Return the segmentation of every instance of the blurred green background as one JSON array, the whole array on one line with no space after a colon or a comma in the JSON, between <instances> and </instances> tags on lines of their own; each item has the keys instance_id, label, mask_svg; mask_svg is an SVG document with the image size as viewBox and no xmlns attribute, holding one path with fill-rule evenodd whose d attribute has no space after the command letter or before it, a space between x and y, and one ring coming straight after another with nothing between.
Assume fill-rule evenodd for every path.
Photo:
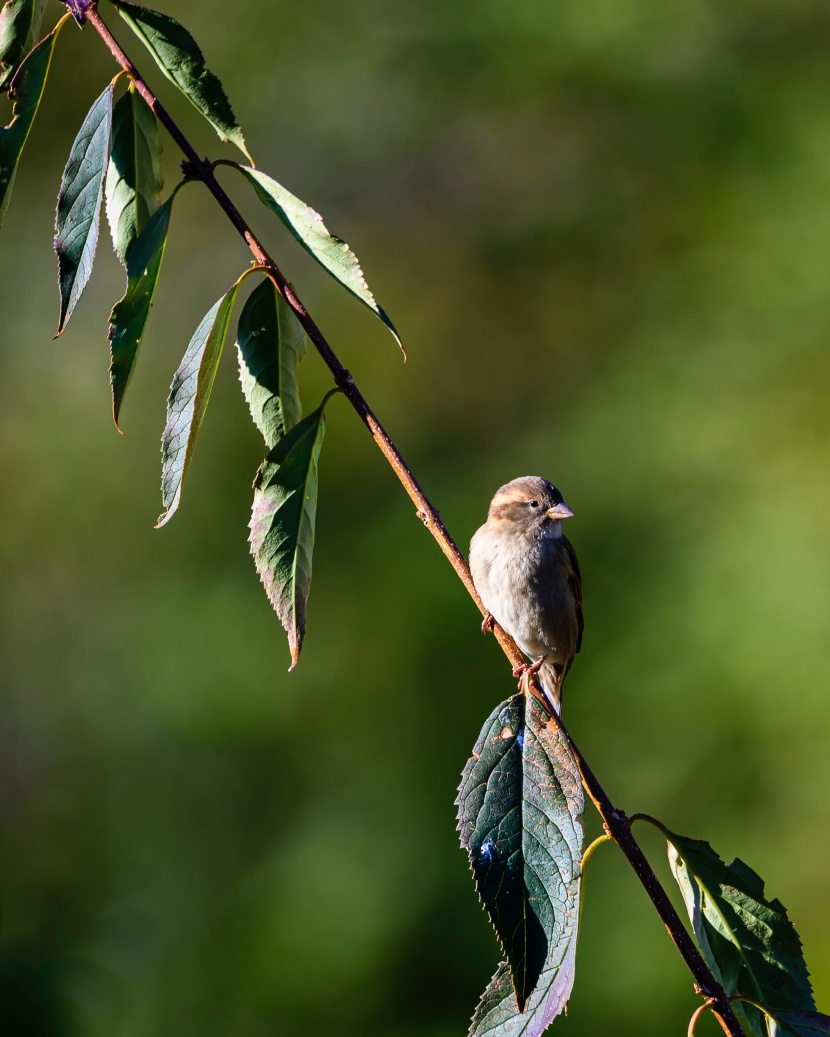
<instances>
[{"instance_id":1,"label":"blurred green background","mask_svg":"<svg viewBox=\"0 0 830 1037\"><path fill-rule=\"evenodd\" d=\"M168 0L163 8L189 25L225 84L258 164L316 207L353 248L410 350L406 366L382 326L313 266L229 170L223 174L464 546L496 486L520 474L554 478L577 515L569 530L583 567L587 636L564 696L567 722L613 799L750 862L788 909L802 936L820 1007L830 1012L830 703L830 350L830 13L823 2L607 0L372 0L305 4ZM323 453L315 573L303 661L289 676L287 647L246 552L250 484L264 449L245 411L228 348L178 516L159 533L159 441L169 380L197 321L249 261L242 244L198 185L179 195L159 291L118 437L110 421L105 317L124 284L104 231L92 282L63 339L52 343L58 310L52 242L55 193L74 133L114 68L96 36L65 28L0 239L0 903L0 1033L17 1037L451 1036L460 1035L499 957L456 840L453 800L459 774L486 715L515 689L503 657L362 426L342 399L332 401ZM682 1032L696 1003L689 977L632 872L613 849L594 857L571 1005L553 1033L649 1037ZM106 5L101 9L203 154L234 156L162 78ZM303 400L310 411L330 382L313 354L303 363ZM662 842L644 830L644 845L664 870ZM176 182L178 157L166 149L168 186Z\"/></svg>"}]
</instances>

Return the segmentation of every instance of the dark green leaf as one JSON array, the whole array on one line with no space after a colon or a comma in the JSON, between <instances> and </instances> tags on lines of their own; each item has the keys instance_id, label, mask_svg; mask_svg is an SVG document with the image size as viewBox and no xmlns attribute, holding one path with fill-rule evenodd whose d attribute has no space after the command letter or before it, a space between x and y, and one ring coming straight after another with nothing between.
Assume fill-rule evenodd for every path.
<instances>
[{"instance_id":1,"label":"dark green leaf","mask_svg":"<svg viewBox=\"0 0 830 1037\"><path fill-rule=\"evenodd\" d=\"M171 210L176 190L170 198L152 215L131 250L127 262L127 288L124 296L115 305L110 315L108 333L111 354L110 375L113 405L113 418L118 428L121 405L137 359L138 350L152 303L167 240Z\"/></svg>"},{"instance_id":2,"label":"dark green leaf","mask_svg":"<svg viewBox=\"0 0 830 1037\"><path fill-rule=\"evenodd\" d=\"M109 165L106 178L106 210L115 252L125 266L130 250L150 217L158 209L163 182L160 169L161 143L155 116L132 86L118 101L113 110L112 139Z\"/></svg>"},{"instance_id":3,"label":"dark green leaf","mask_svg":"<svg viewBox=\"0 0 830 1037\"><path fill-rule=\"evenodd\" d=\"M8 206L18 162L40 103L54 48L57 30L54 30L32 50L20 66L11 85L10 94L13 100L12 120L6 127L0 128L0 227Z\"/></svg>"},{"instance_id":4,"label":"dark green leaf","mask_svg":"<svg viewBox=\"0 0 830 1037\"><path fill-rule=\"evenodd\" d=\"M299 421L301 412L297 381L299 364L305 349L305 334L294 313L277 291L270 279L266 278L251 294L240 315L237 337L240 382L253 419L265 440L269 451L287 431Z\"/></svg>"},{"instance_id":5,"label":"dark green leaf","mask_svg":"<svg viewBox=\"0 0 830 1037\"><path fill-rule=\"evenodd\" d=\"M457 799L460 838L469 855L477 889L507 956L485 992L473 1018L471 1035L498 1037L541 1034L567 1002L573 983L579 904L583 795L576 763L563 736L546 723L546 715L532 697L516 695L498 707L488 719L464 771Z\"/></svg>"},{"instance_id":6,"label":"dark green leaf","mask_svg":"<svg viewBox=\"0 0 830 1037\"><path fill-rule=\"evenodd\" d=\"M222 140L233 143L250 159L242 133L220 81L204 64L204 58L195 40L181 24L168 15L133 4L118 0L115 5L119 13L146 46L164 73L181 91L211 124Z\"/></svg>"},{"instance_id":7,"label":"dark green leaf","mask_svg":"<svg viewBox=\"0 0 830 1037\"><path fill-rule=\"evenodd\" d=\"M189 467L198 434L207 408L223 346L232 309L239 286L238 281L207 313L195 331L173 380L168 399L166 423L162 438L162 497L165 510L158 520L157 528L168 522L179 505L183 481Z\"/></svg>"},{"instance_id":8,"label":"dark green leaf","mask_svg":"<svg viewBox=\"0 0 830 1037\"><path fill-rule=\"evenodd\" d=\"M90 277L97 244L104 178L108 164L114 85L110 83L90 109L72 146L64 172L58 197L54 246L58 261L61 302L58 335L62 332Z\"/></svg>"},{"instance_id":9,"label":"dark green leaf","mask_svg":"<svg viewBox=\"0 0 830 1037\"><path fill-rule=\"evenodd\" d=\"M322 267L378 316L391 332L402 349L402 343L394 326L384 311L377 303L366 281L357 258L345 242L329 233L320 215L312 208L289 192L273 179L253 168L240 165L236 166L252 183L260 200L282 221L295 238Z\"/></svg>"},{"instance_id":10,"label":"dark green leaf","mask_svg":"<svg viewBox=\"0 0 830 1037\"><path fill-rule=\"evenodd\" d=\"M780 901L765 899L763 880L739 858L727 865L708 843L677 835L660 826L668 841L670 865L683 897L703 956L729 996L741 995L777 1010L813 1011L815 1004L799 938ZM752 1005L736 1001L734 1010L747 1033L765 1035L766 1025L760 1012Z\"/></svg>"},{"instance_id":11,"label":"dark green leaf","mask_svg":"<svg viewBox=\"0 0 830 1037\"><path fill-rule=\"evenodd\" d=\"M333 393L329 393L319 408L293 427L270 452L258 471L254 484L254 497L250 527L250 546L257 570L270 601L288 635L292 670L298 661L305 633L307 601L310 589L318 487L318 460L325 428L324 407Z\"/></svg>"},{"instance_id":12,"label":"dark green leaf","mask_svg":"<svg viewBox=\"0 0 830 1037\"><path fill-rule=\"evenodd\" d=\"M0 90L6 90L23 57L35 44L39 30L46 0L8 0L0 11Z\"/></svg>"},{"instance_id":13,"label":"dark green leaf","mask_svg":"<svg viewBox=\"0 0 830 1037\"><path fill-rule=\"evenodd\" d=\"M785 1032L794 1034L798 1037L818 1037L818 1035L830 1035L830 1016L816 1012L772 1012L771 1014L775 1021Z\"/></svg>"}]
</instances>

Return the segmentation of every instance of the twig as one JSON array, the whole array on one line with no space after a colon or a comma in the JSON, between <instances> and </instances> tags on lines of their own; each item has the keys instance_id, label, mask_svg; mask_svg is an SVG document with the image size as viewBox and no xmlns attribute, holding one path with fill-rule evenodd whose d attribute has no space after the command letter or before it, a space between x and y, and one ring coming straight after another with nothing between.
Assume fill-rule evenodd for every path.
<instances>
[{"instance_id":1,"label":"twig","mask_svg":"<svg viewBox=\"0 0 830 1037\"><path fill-rule=\"evenodd\" d=\"M201 158L141 76L100 17L94 0L85 8L86 19L99 35L120 67L130 76L137 90L186 157L189 177L203 182L249 247L256 263L266 269L271 280L292 309L340 388L365 425L416 507L418 516L437 542L482 614L486 611L474 587L467 562L440 517L347 370L342 364L288 282L217 180L211 163ZM702 995L715 1007L725 1033L733 1037L745 1037L726 994L709 969L632 834L625 814L614 806L585 760L571 736L547 702L535 678L529 687L550 714L549 723L560 731L568 741L579 768L584 786L604 822L605 828L629 861L665 924L670 936L694 977ZM523 655L508 634L496 624L493 632L513 668L524 662Z\"/></svg>"}]
</instances>

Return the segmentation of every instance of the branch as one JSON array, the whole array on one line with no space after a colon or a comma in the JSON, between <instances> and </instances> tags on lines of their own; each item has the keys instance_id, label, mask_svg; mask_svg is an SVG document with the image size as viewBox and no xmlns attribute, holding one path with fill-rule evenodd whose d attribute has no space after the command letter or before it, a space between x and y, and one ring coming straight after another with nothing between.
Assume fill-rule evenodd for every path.
<instances>
[{"instance_id":1,"label":"branch","mask_svg":"<svg viewBox=\"0 0 830 1037\"><path fill-rule=\"evenodd\" d=\"M94 0L86 0L90 5L83 10L87 21L99 35L120 67L129 75L137 90L185 156L189 177L202 181L248 246L257 265L266 269L271 280L289 305L332 374L333 378L365 425L416 507L418 515L448 559L481 613L485 616L486 611L475 589L466 560L434 507L355 383L350 373L342 364L289 283L217 180L211 163L201 158L146 83L99 16ZM692 974L700 993L714 1009L725 1033L733 1037L745 1037L725 992L708 967L631 832L626 814L614 806L534 678L528 686L550 715L549 723L564 735L578 765L584 787L602 818L606 830L625 855L665 924L670 936ZM513 668L524 662L523 655L508 634L496 624L493 632ZM77 0L62 0L72 9Z\"/></svg>"}]
</instances>

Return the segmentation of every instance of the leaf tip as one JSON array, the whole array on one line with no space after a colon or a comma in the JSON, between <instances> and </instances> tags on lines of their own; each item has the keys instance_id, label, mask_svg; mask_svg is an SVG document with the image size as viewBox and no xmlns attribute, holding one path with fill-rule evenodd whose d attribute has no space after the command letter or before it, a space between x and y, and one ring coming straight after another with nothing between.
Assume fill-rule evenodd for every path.
<instances>
[{"instance_id":1,"label":"leaf tip","mask_svg":"<svg viewBox=\"0 0 830 1037\"><path fill-rule=\"evenodd\" d=\"M378 305L377 310L378 315L387 328L393 336L399 347L403 357L403 361L406 362L407 358L406 350L403 344L402 340L393 323L383 308Z\"/></svg>"}]
</instances>

